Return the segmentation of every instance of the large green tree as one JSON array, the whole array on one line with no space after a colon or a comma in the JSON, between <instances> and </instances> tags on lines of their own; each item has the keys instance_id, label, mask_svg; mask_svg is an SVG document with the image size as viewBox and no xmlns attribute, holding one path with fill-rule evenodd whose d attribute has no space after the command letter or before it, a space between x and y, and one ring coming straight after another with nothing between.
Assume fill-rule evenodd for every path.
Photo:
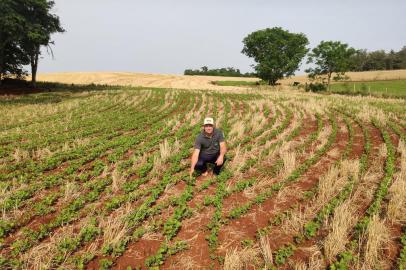
<instances>
[{"instance_id":1,"label":"large green tree","mask_svg":"<svg viewBox=\"0 0 406 270\"><path fill-rule=\"evenodd\" d=\"M307 46L309 42L306 36L301 33L292 33L279 27L274 27L256 31L245 37L243 41L244 47L242 52L248 56L253 58L257 64L253 66L259 77L268 82L269 85L275 85L278 80L287 77L292 76L299 67L301 61L308 51Z\"/></svg>"},{"instance_id":2,"label":"large green tree","mask_svg":"<svg viewBox=\"0 0 406 270\"><path fill-rule=\"evenodd\" d=\"M313 79L327 77L327 87L329 91L332 76L335 72L336 76L333 78L337 80L344 78L345 72L349 71L353 63L352 60L352 56L356 53L355 49L348 46L348 44L342 43L339 41L321 41L321 43L311 51L308 55L308 64L314 64L315 66L306 70L307 73L309 73L309 77Z\"/></svg>"},{"instance_id":3,"label":"large green tree","mask_svg":"<svg viewBox=\"0 0 406 270\"><path fill-rule=\"evenodd\" d=\"M35 86L38 66L38 60L41 53L41 45L49 48L52 43L51 34L64 31L60 24L59 17L51 13L51 11L54 5L54 1L42 0L0 0L0 83L4 75L8 74L20 76L24 74L23 65L31 65L32 82Z\"/></svg>"}]
</instances>

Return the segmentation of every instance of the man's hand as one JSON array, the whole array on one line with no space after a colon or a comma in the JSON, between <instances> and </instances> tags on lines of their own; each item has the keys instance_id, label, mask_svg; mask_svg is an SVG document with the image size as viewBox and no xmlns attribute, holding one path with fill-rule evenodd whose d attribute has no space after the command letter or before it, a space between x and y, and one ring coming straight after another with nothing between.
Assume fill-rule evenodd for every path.
<instances>
[{"instance_id":1,"label":"man's hand","mask_svg":"<svg viewBox=\"0 0 406 270\"><path fill-rule=\"evenodd\" d=\"M220 142L220 152L219 156L216 161L217 162L215 162L217 166L221 166L224 162L224 156L227 150L226 145L227 144L223 141L224 142Z\"/></svg>"},{"instance_id":2,"label":"man's hand","mask_svg":"<svg viewBox=\"0 0 406 270\"><path fill-rule=\"evenodd\" d=\"M221 154L217 159L215 163L216 163L217 166L221 166L222 165L224 161L224 158Z\"/></svg>"},{"instance_id":3,"label":"man's hand","mask_svg":"<svg viewBox=\"0 0 406 270\"><path fill-rule=\"evenodd\" d=\"M189 173L190 178L192 178L194 170L194 168L191 168L190 171L190 175Z\"/></svg>"}]
</instances>

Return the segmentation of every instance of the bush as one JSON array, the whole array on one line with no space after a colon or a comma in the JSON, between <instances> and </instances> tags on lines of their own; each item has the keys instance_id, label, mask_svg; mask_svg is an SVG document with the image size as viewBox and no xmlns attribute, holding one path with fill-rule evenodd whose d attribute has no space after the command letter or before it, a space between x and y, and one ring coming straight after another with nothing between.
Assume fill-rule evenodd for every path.
<instances>
[{"instance_id":1,"label":"bush","mask_svg":"<svg viewBox=\"0 0 406 270\"><path fill-rule=\"evenodd\" d=\"M327 89L326 85L322 83L309 83L311 84L306 84L305 89L308 93L308 91L315 92L319 92L326 91Z\"/></svg>"}]
</instances>

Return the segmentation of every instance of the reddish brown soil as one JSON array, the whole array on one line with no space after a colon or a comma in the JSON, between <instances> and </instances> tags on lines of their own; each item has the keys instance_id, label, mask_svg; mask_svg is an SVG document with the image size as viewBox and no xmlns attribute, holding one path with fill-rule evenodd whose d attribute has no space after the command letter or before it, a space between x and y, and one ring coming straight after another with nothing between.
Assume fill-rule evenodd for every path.
<instances>
[{"instance_id":1,"label":"reddish brown soil","mask_svg":"<svg viewBox=\"0 0 406 270\"><path fill-rule=\"evenodd\" d=\"M386 222L386 226L388 227L390 232L391 238L384 252L385 257L390 264L395 266L396 260L399 256L402 246L400 240L403 232L402 230L402 226L399 224L388 222ZM399 139L398 135L391 130L389 130L390 137L392 142L396 150L399 143L400 137ZM399 152L395 152L396 160L396 171L400 169L400 159L401 157ZM382 209L383 214L381 215L386 215L388 200L386 199L383 204Z\"/></svg>"},{"instance_id":2,"label":"reddish brown soil","mask_svg":"<svg viewBox=\"0 0 406 270\"><path fill-rule=\"evenodd\" d=\"M166 260L164 264L161 268L164 269L175 269L179 262L183 258L190 258L194 261L196 268L209 266L211 264L218 265L214 268L216 269L220 266L215 261L211 260L208 246L204 236L207 232L206 226L210 220L210 216L207 216L205 210L194 219L200 220L198 224L193 223L189 225L182 226L177 238L182 239L187 239L194 235L198 236L189 243L190 249L170 257ZM240 221L244 218L235 221L240 226L231 229L236 229L236 233L255 235L256 229L258 227L252 226L248 226L244 227L244 221ZM264 216L273 210L271 205L267 206L267 210L263 210L262 205L258 209L256 208L250 211L259 216L263 215ZM313 122L312 125L308 125L306 129L303 130L301 135L307 136L316 129L316 122ZM236 199L241 198L241 193L239 193L240 196L232 195L223 202L226 208L228 203L232 204ZM222 231L220 231L219 239L220 243L223 239ZM232 225L232 220L229 224L225 225L228 229ZM210 207L211 211L214 211L214 208ZM199 228L197 233L195 228ZM227 239L231 236L227 235ZM298 136L299 139L302 136Z\"/></svg>"},{"instance_id":3,"label":"reddish brown soil","mask_svg":"<svg viewBox=\"0 0 406 270\"><path fill-rule=\"evenodd\" d=\"M294 252L294 255L289 258L290 261L305 262L309 259L311 255L309 249L311 247L322 241L326 236L328 232L324 227L318 232L317 236L309 240L304 241L302 244L296 246L299 248ZM371 139L372 149L371 148L372 154L370 160L377 158L379 146L384 142L381 136L380 131L371 125L369 127ZM358 209L357 216L362 217L367 209L371 201L364 198L358 198L357 205L359 205ZM355 157L358 158L362 155L363 149L356 146L360 143L354 141L354 151L357 147L357 153ZM377 188L379 183L372 183L368 178L364 180L369 182L369 186ZM392 251L388 253L390 253L396 257L396 249L394 250L392 244ZM280 269L288 269L290 268L286 265ZM293 242L293 234L290 238L289 242ZM357 126L356 128L360 130L356 133L361 132L361 129ZM383 166L383 160L380 161L381 166Z\"/></svg>"},{"instance_id":4,"label":"reddish brown soil","mask_svg":"<svg viewBox=\"0 0 406 270\"><path fill-rule=\"evenodd\" d=\"M250 211L250 214L244 216L236 220L232 220L229 224L221 229L219 236L220 242L224 241L231 242L231 238L234 240L234 246L239 244L243 239L255 239L256 232L260 228L267 226L269 221L278 214L289 208L294 204L298 203L302 197L303 191L311 190L317 184L319 177L340 157L330 157L325 154L319 162L311 167L304 175L300 177L299 181L289 186L294 192L287 193L283 193L283 200L280 200L277 195L272 197L259 206L255 205ZM337 143L332 147L342 152L344 149L348 140L348 133L337 132ZM288 237L276 238L278 235L273 229L272 234L271 249L274 250L276 246L283 245L285 239L289 239ZM244 231L244 234L239 234L230 238L230 236L226 231Z\"/></svg>"},{"instance_id":5,"label":"reddish brown soil","mask_svg":"<svg viewBox=\"0 0 406 270\"><path fill-rule=\"evenodd\" d=\"M130 243L124 254L117 259L116 267L119 269L125 266L134 265L134 262L127 261L131 258L138 255L138 248L132 248L133 246L137 247L142 246L148 246L150 241L146 239L142 238L134 243ZM184 182L179 182L171 187L166 191L165 190L164 195L159 198L155 204L158 205L166 201L170 197L174 195L176 196L181 194L184 190L186 185ZM159 216L160 217L151 217L150 221L151 220L157 220L155 219L166 220L173 212L173 207L168 208L163 210ZM188 204L191 206L196 203L196 198L199 198L199 196L204 196L204 194L213 190L214 188L210 187L202 192L191 201ZM197 186L201 185L208 177L198 177L196 185ZM142 202L142 200L139 200L132 205L135 210ZM92 265L97 265L100 258L96 257L92 262ZM152 253L147 255L143 256L143 261L147 257L154 254ZM143 184L140 188L141 189L147 188ZM163 236L159 234L156 235L163 239ZM143 263L139 264L141 265L135 264L139 266L143 266ZM156 251L159 246L154 249Z\"/></svg>"},{"instance_id":6,"label":"reddish brown soil","mask_svg":"<svg viewBox=\"0 0 406 270\"><path fill-rule=\"evenodd\" d=\"M187 204L191 207L195 207L198 204L202 203L205 196L210 194L214 194L215 188L212 184L209 188L195 195L194 198ZM121 258L130 258L132 257L131 253L135 253L134 249L129 249L132 251L126 251L125 254L116 261L116 268L120 268L124 267L128 263L126 259ZM170 193L171 196L175 194L179 195L184 189L185 185L184 183L179 183L172 187L165 193ZM163 212L159 217L159 219L164 220L172 214L172 209L171 208ZM196 186L198 187L208 178L200 177L197 180ZM129 247L130 246L137 245L143 245L142 243L148 240L141 239L135 243L130 243ZM183 225L178 237L182 236L182 232L186 226ZM165 199L161 197L158 203L164 201ZM139 265L138 264L135 266L144 267L144 264ZM195 228L191 232L195 233ZM199 239L198 235L195 239ZM207 221L210 219L207 217ZM204 239L203 235L202 233L203 241ZM161 234L160 237L164 237ZM210 211L208 210L202 210L205 211ZM204 226L200 228L204 228ZM143 258L145 259L147 256ZM190 219L193 220L194 218ZM150 254L148 255L154 255Z\"/></svg>"},{"instance_id":7,"label":"reddish brown soil","mask_svg":"<svg viewBox=\"0 0 406 270\"><path fill-rule=\"evenodd\" d=\"M51 213L44 216L34 216L20 223L14 232L12 233L5 239L4 244L6 247L10 244L17 239L21 228L24 228L36 230L43 224L47 224L57 216L64 205L62 204L60 200L57 200L55 207L56 211ZM69 166L69 162L65 162L61 164L61 165L54 169L44 172L44 175L52 175L60 173ZM88 162L81 166L81 168L77 171L84 172L90 170L94 161L94 160ZM50 190L45 190L41 192L36 194L29 201L37 201L39 197L44 197L44 193L49 194ZM50 189L55 192L59 191L63 185ZM100 206L104 204L105 199L102 195L102 198L97 202L101 203ZM8 252L8 249L2 249L0 254L3 254L4 252ZM106 153L100 159L106 158Z\"/></svg>"}]
</instances>

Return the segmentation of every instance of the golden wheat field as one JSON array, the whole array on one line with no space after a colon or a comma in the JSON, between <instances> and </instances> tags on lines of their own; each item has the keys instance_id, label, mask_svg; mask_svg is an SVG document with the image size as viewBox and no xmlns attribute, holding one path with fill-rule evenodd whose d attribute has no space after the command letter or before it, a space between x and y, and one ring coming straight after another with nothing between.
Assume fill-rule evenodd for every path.
<instances>
[{"instance_id":1,"label":"golden wheat field","mask_svg":"<svg viewBox=\"0 0 406 270\"><path fill-rule=\"evenodd\" d=\"M174 89L165 87L202 88L209 87L211 78L162 75L142 75L130 73L68 73L39 78L72 83L144 84L145 88L127 86L111 88L94 85L85 88L62 86L54 91L17 96L3 96L0 101L0 269L229 269L404 269L406 262L406 100L332 95L325 95L282 89L261 89L217 91ZM225 135L228 149L226 163L220 175L189 175L190 158L194 142L205 116L213 116Z\"/></svg>"},{"instance_id":2,"label":"golden wheat field","mask_svg":"<svg viewBox=\"0 0 406 270\"><path fill-rule=\"evenodd\" d=\"M236 87L223 87L214 85L210 82L219 80L219 77L211 76L191 76L177 75L155 74L120 72L73 72L71 73L57 73L41 74L38 76L38 80L43 81L49 81L65 83L84 84L88 84L93 83L98 84L121 85L168 88L187 89L208 89L212 90L233 89ZM220 77L221 80L231 80L256 81L259 79L253 78Z\"/></svg>"},{"instance_id":3,"label":"golden wheat field","mask_svg":"<svg viewBox=\"0 0 406 270\"><path fill-rule=\"evenodd\" d=\"M182 89L199 89L222 90L232 90L236 88L234 87L213 85L212 81L255 81L260 80L255 78L231 77L201 76L170 75L166 74L152 74L142 73L120 72L66 72L62 73L58 73L38 74L38 81L50 81L63 83L86 84L92 83L97 84L124 85L150 87L175 88ZM406 70L397 70L395 71L379 71L357 72L349 72L345 74L350 77L350 81L365 81L388 80L406 79ZM306 75L300 75L279 81L283 85L291 85L295 82L305 83L309 81Z\"/></svg>"}]
</instances>

